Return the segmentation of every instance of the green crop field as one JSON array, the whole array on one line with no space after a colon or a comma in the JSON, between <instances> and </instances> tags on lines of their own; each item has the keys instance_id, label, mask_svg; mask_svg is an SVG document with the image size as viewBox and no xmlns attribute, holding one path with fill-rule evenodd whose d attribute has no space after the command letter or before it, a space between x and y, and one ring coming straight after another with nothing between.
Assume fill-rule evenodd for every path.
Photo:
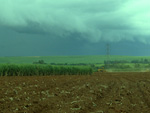
<instances>
[{"instance_id":1,"label":"green crop field","mask_svg":"<svg viewBox=\"0 0 150 113\"><path fill-rule=\"evenodd\" d=\"M104 60L108 59L107 58L107 57L103 55L104 56L96 55L98 56L94 55L96 56L37 56L21 57L0 57L0 63L19 64L32 64L33 62L37 62L39 60L44 60L44 62L49 64L50 63L69 63L67 64L74 63L74 64L81 63L93 63L91 64L100 63L104 63ZM125 60L129 61L134 60L140 59L139 60L143 58L143 59L147 58L145 59L150 59L150 57L149 56L145 57L147 56L110 56L110 60Z\"/></svg>"},{"instance_id":2,"label":"green crop field","mask_svg":"<svg viewBox=\"0 0 150 113\"><path fill-rule=\"evenodd\" d=\"M91 67L87 66L53 66L45 64L41 65L35 64L0 64L0 76L26 76L43 75L91 75L93 71Z\"/></svg>"},{"instance_id":3,"label":"green crop field","mask_svg":"<svg viewBox=\"0 0 150 113\"><path fill-rule=\"evenodd\" d=\"M0 74L1 76L5 76L22 75L22 76L27 75L72 75L76 74L79 75L85 75L92 74L93 70L94 72L96 71L100 68L107 65L104 64L104 60L107 60L107 56L32 56L28 57L0 57ZM109 65L109 68L105 68L109 71L144 71L150 68L150 62L149 64L150 58L150 57L136 56L111 56L110 55L109 60L114 61L128 61L128 63L113 63ZM136 60L143 61L145 60L143 59L147 59L148 62L146 63L130 63L130 61ZM40 59L44 61L43 65L39 64ZM72 65L65 65L66 63ZM73 65L73 64L77 64L78 65ZM52 65L47 65L50 64ZM62 67L61 65L62 63Z\"/></svg>"}]
</instances>

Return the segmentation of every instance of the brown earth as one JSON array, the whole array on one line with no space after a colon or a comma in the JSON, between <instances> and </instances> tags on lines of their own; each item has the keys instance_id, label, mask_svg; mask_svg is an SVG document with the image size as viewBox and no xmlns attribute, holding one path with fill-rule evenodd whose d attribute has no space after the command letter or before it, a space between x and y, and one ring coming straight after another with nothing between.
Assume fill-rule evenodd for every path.
<instances>
[{"instance_id":1,"label":"brown earth","mask_svg":"<svg viewBox=\"0 0 150 113\"><path fill-rule=\"evenodd\" d=\"M122 73L113 72L109 73L96 73L91 76L81 76L77 75L73 76L31 76L17 77L19 76L13 77L0 77L0 113L150 113L150 72L130 72Z\"/></svg>"}]
</instances>

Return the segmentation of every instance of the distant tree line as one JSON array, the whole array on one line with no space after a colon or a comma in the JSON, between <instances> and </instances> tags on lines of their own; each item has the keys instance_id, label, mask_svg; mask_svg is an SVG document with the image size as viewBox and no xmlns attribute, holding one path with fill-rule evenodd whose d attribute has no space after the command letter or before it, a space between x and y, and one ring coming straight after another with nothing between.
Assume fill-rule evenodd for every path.
<instances>
[{"instance_id":1,"label":"distant tree line","mask_svg":"<svg viewBox=\"0 0 150 113\"><path fill-rule=\"evenodd\" d=\"M75 63L77 64L71 63L50 63L50 65L63 65L76 66L80 66L78 65L86 66L90 64L86 63Z\"/></svg>"},{"instance_id":2,"label":"distant tree line","mask_svg":"<svg viewBox=\"0 0 150 113\"><path fill-rule=\"evenodd\" d=\"M150 60L146 59L142 59L138 60L130 60L132 61L124 60L118 60L110 61L112 60L106 61L105 59L104 64L112 64L125 63L135 63L148 64L150 63Z\"/></svg>"},{"instance_id":3,"label":"distant tree line","mask_svg":"<svg viewBox=\"0 0 150 113\"><path fill-rule=\"evenodd\" d=\"M129 63L144 64L150 64L150 60L146 59L142 59L138 60L130 60L132 61L126 60L108 60L110 61L104 60L104 65L108 65L109 63L109 65L114 64L118 64ZM90 65L91 67L95 67L95 65L94 64L86 63L48 63L51 65L61 65L76 66L85 66ZM48 64L44 62L46 61L42 60L40 60L36 62L33 62L33 64ZM95 63L98 64L102 64L100 63Z\"/></svg>"},{"instance_id":4,"label":"distant tree line","mask_svg":"<svg viewBox=\"0 0 150 113\"><path fill-rule=\"evenodd\" d=\"M81 65L82 66L93 65L95 64L82 63L75 63L77 64L71 63L50 63L50 65L63 65L76 66L80 66ZM46 61L42 60L40 60L36 62L33 62L33 64L48 64L44 62Z\"/></svg>"},{"instance_id":5,"label":"distant tree line","mask_svg":"<svg viewBox=\"0 0 150 113\"><path fill-rule=\"evenodd\" d=\"M150 61L147 59L143 59L139 60L132 60L131 63L139 63L146 64L150 63Z\"/></svg>"},{"instance_id":6,"label":"distant tree line","mask_svg":"<svg viewBox=\"0 0 150 113\"><path fill-rule=\"evenodd\" d=\"M40 60L37 62L33 62L33 64L47 64L43 61L45 60Z\"/></svg>"}]
</instances>

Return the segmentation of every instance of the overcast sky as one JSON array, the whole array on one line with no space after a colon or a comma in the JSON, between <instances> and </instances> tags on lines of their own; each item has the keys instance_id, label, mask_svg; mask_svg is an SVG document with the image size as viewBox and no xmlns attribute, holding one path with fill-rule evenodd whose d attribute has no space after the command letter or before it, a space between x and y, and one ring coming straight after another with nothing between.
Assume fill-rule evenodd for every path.
<instances>
[{"instance_id":1,"label":"overcast sky","mask_svg":"<svg viewBox=\"0 0 150 113\"><path fill-rule=\"evenodd\" d=\"M102 55L106 54L106 43L109 43L111 48L111 55L137 55L141 56L150 55L150 51L148 51L150 48L150 0L12 0L0 0L0 56L36 56L59 55Z\"/></svg>"}]
</instances>

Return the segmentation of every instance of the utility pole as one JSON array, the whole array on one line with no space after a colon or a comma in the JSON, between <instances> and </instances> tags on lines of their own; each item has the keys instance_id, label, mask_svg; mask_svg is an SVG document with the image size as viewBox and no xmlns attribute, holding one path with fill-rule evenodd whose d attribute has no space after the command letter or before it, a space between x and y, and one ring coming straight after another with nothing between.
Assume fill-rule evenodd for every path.
<instances>
[{"instance_id":1,"label":"utility pole","mask_svg":"<svg viewBox=\"0 0 150 113\"><path fill-rule=\"evenodd\" d=\"M106 66L108 69L110 62L110 44L108 42L106 45Z\"/></svg>"}]
</instances>

